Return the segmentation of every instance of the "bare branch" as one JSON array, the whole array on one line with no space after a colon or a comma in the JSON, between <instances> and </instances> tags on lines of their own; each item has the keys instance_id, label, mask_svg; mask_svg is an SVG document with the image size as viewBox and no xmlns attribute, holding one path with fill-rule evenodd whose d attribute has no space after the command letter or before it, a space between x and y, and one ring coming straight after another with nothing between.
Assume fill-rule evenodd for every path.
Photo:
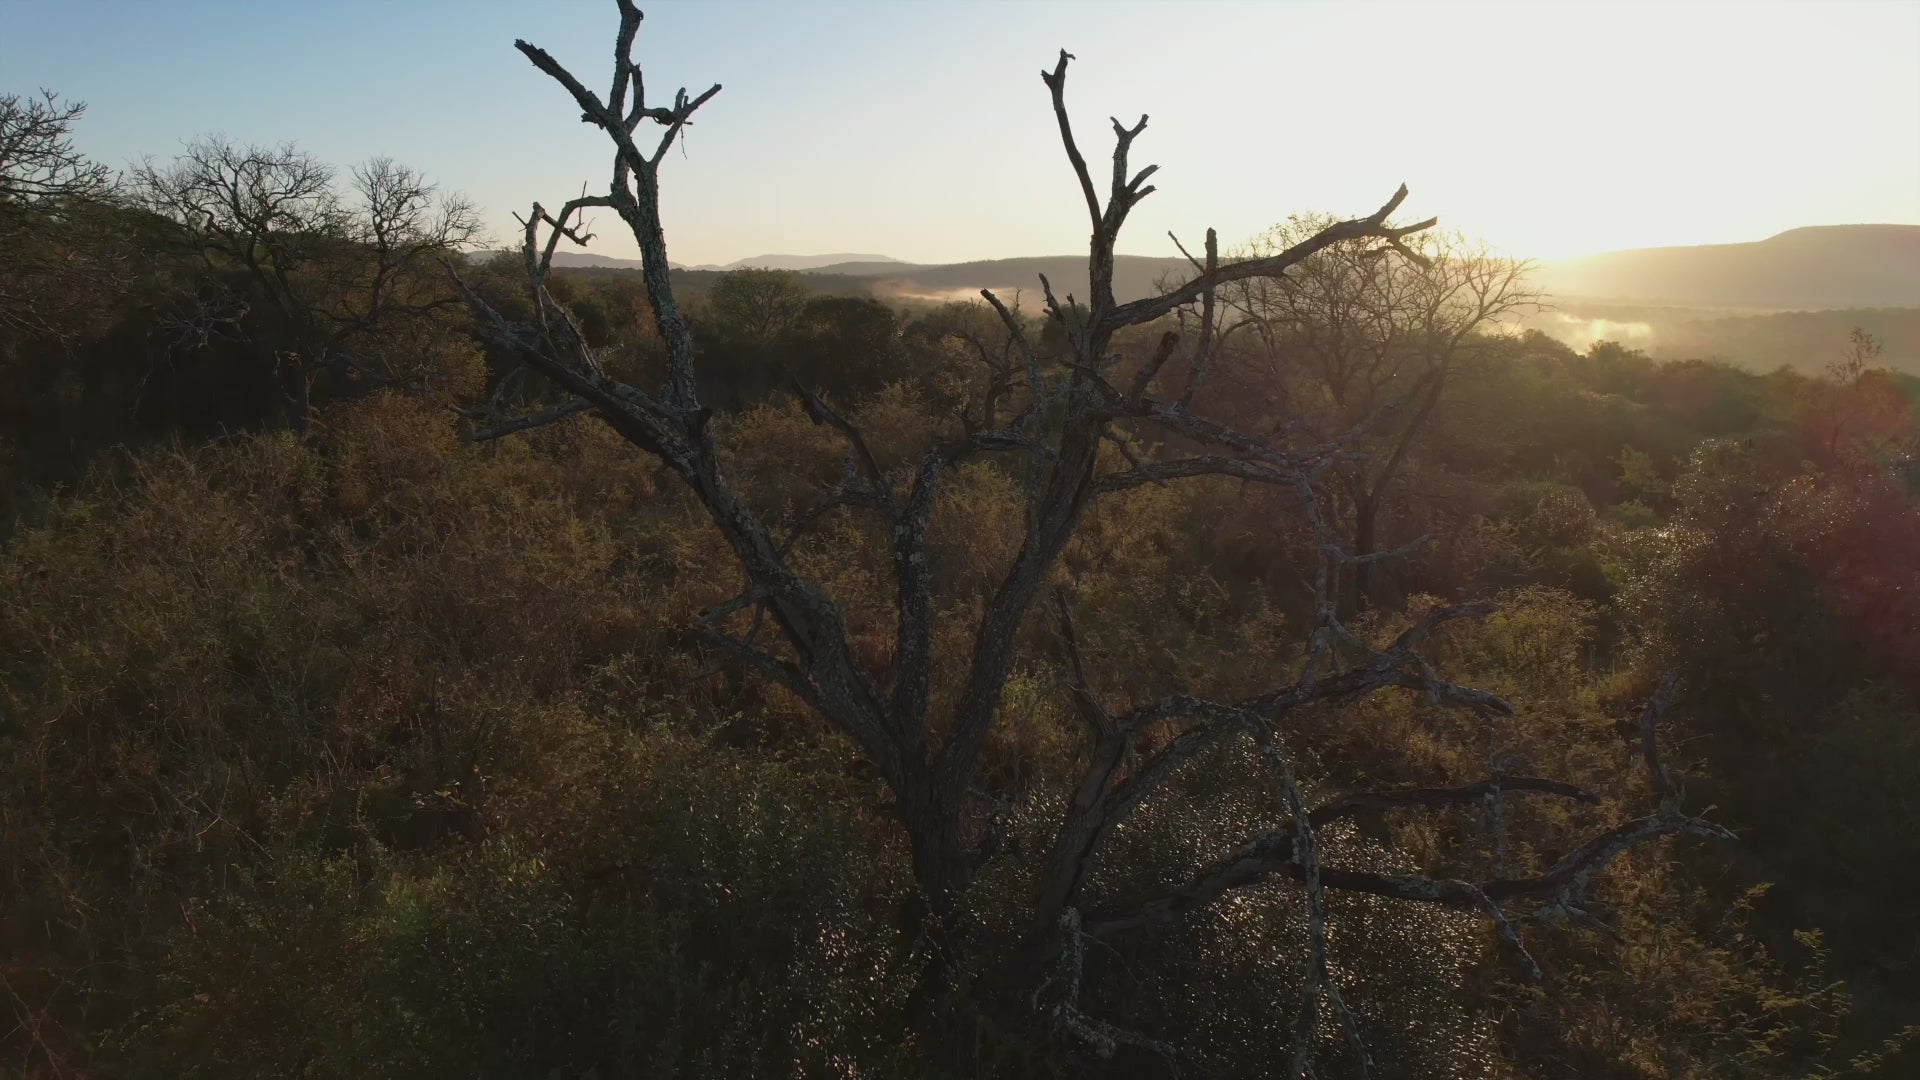
<instances>
[{"instance_id":1,"label":"bare branch","mask_svg":"<svg viewBox=\"0 0 1920 1080\"><path fill-rule=\"evenodd\" d=\"M1036 403L1044 402L1046 395L1045 384L1040 372L1038 358L1026 336L1019 317L1011 310L989 289L982 289L981 294L993 308L1003 321L1025 364L1030 391Z\"/></svg>"},{"instance_id":2,"label":"bare branch","mask_svg":"<svg viewBox=\"0 0 1920 1080\"><path fill-rule=\"evenodd\" d=\"M1180 407L1183 411L1191 407L1194 398L1204 381L1213 349L1215 326L1215 306L1216 288L1210 285L1201 293L1202 305L1200 335L1191 364L1189 382L1180 399ZM1215 229L1209 228L1206 234L1206 261L1203 273L1203 279L1211 280L1218 270L1218 243Z\"/></svg>"},{"instance_id":3,"label":"bare branch","mask_svg":"<svg viewBox=\"0 0 1920 1080\"><path fill-rule=\"evenodd\" d=\"M1041 75L1050 92L1063 146L1079 182L1087 207L1092 228L1098 233L1102 223L1102 210L1084 158L1078 148L1072 132L1071 124L1064 100L1064 90L1068 64L1074 57L1062 48L1053 72L1043 71Z\"/></svg>"},{"instance_id":4,"label":"bare branch","mask_svg":"<svg viewBox=\"0 0 1920 1080\"><path fill-rule=\"evenodd\" d=\"M1713 824L1690 818L1667 820L1646 818L1627 823L1590 842L1547 873L1530 878L1498 879L1477 885L1461 881L1322 867L1322 881L1329 888L1448 907L1471 913L1488 914L1491 903L1528 897L1578 895L1615 857L1634 846L1657 838L1684 833L1725 840L1733 839L1732 834ZM1206 906L1230 890L1251 884L1276 873L1299 879L1302 875L1291 854L1292 838L1289 831L1277 831L1256 840L1196 875L1187 885L1091 923L1088 933L1105 936L1162 922ZM1485 790L1478 785L1460 790L1459 805L1477 802ZM1552 907L1534 917L1547 918Z\"/></svg>"},{"instance_id":5,"label":"bare branch","mask_svg":"<svg viewBox=\"0 0 1920 1080\"><path fill-rule=\"evenodd\" d=\"M1278 277L1313 254L1335 244L1356 239L1397 239L1431 227L1438 219L1430 219L1405 227L1390 227L1384 222L1407 196L1407 190L1403 184L1391 199L1372 215L1338 223L1283 251L1270 256L1227 264L1208 274L1203 274L1166 294L1120 305L1103 315L1108 330L1150 322L1201 297L1205 292L1231 282L1258 277Z\"/></svg>"},{"instance_id":6,"label":"bare branch","mask_svg":"<svg viewBox=\"0 0 1920 1080\"><path fill-rule=\"evenodd\" d=\"M1127 398L1131 401L1138 401L1144 397L1158 373L1172 355L1179 341L1179 335L1172 331L1166 331L1162 336L1148 362L1136 376L1127 393Z\"/></svg>"},{"instance_id":7,"label":"bare branch","mask_svg":"<svg viewBox=\"0 0 1920 1080\"><path fill-rule=\"evenodd\" d=\"M908 499L893 523L892 548L897 586L897 673L893 706L898 724L917 742L923 733L933 677L932 644L934 617L931 568L926 553L925 535L934 506L942 473L960 449L937 445L925 454L915 474Z\"/></svg>"},{"instance_id":8,"label":"bare branch","mask_svg":"<svg viewBox=\"0 0 1920 1080\"><path fill-rule=\"evenodd\" d=\"M1215 455L1194 455L1158 462L1142 462L1133 458L1129 452L1130 462L1134 467L1131 471L1110 473L1099 477L1096 489L1101 494L1123 491L1145 484L1164 484L1171 480L1210 475L1229 476L1248 481L1277 484L1291 484L1296 478L1296 474L1278 471L1272 467L1238 458Z\"/></svg>"},{"instance_id":9,"label":"bare branch","mask_svg":"<svg viewBox=\"0 0 1920 1080\"><path fill-rule=\"evenodd\" d=\"M1118 733L1113 719L1094 694L1088 681L1085 663L1071 608L1064 589L1056 588L1054 596L1060 634L1067 648L1073 677L1068 685L1083 718L1087 721L1091 735L1096 741L1111 738Z\"/></svg>"},{"instance_id":10,"label":"bare branch","mask_svg":"<svg viewBox=\"0 0 1920 1080\"><path fill-rule=\"evenodd\" d=\"M1330 968L1325 889L1349 889L1479 913L1518 946L1502 902L1537 896L1556 910L1584 910L1587 886L1618 853L1656 836L1717 830L1670 807L1593 839L1541 874L1474 883L1324 866L1317 829L1363 813L1473 806L1494 792L1595 801L1591 793L1559 781L1490 770L1480 784L1354 793L1310 811L1274 725L1294 709L1334 709L1391 687L1412 690L1437 705L1496 717L1512 711L1499 697L1444 680L1419 650L1442 625L1492 610L1483 604L1432 611L1381 649L1346 629L1329 597L1342 572L1402 553L1342 549L1323 508L1332 469L1359 458L1358 440L1399 403L1370 405L1356 422L1298 449L1290 427L1261 437L1189 411L1228 335L1255 315L1222 329L1219 289L1234 282L1274 279L1338 244L1360 244L1421 260L1405 238L1433 224L1391 225L1406 188L1371 215L1330 225L1272 255L1222 263L1212 230L1195 278L1157 298L1116 305L1112 291L1115 240L1156 169L1130 169L1129 151L1148 123L1114 124L1112 171L1104 207L1064 105L1068 52L1044 75L1062 142L1089 212L1089 290L1084 310L1040 279L1048 313L1068 328L1074 356L1059 370L1044 370L1021 316L986 289L981 293L1007 331L999 359L975 339L990 379L985 416L960 439L928 450L905 485L885 474L860 429L817 395L798 389L808 416L846 438L847 475L776 537L731 487L696 393L692 338L672 295L659 209L658 166L681 129L718 88L651 108L632 51L641 19L629 0L621 0L611 90L601 100L543 50L518 42L519 50L563 88L613 145L612 181L605 195L582 195L551 216L536 205L522 243L540 322L515 326L463 289L486 334L574 398L559 410L590 412L685 481L741 564L747 591L702 619L699 632L764 677L794 692L855 743L889 788L911 841L914 878L937 921L952 919L983 858L967 815L981 797L980 766L1023 643L1023 630L1095 496L1137 485L1210 474L1293 486L1315 535L1316 611L1306 664L1293 683L1231 703L1176 694L1120 712L1099 701L1066 595L1053 593L1070 693L1089 733L1085 765L1073 782L1040 884L1030 933L1060 946L1060 1023L1097 1048L1115 1046L1125 1035L1078 1010L1085 891L1104 838L1206 748L1246 732L1282 795L1281 820L1175 890L1109 911L1093 928L1105 933L1165 920L1267 876L1305 882L1313 983L1298 1023L1296 1074L1305 1074L1326 1010L1332 1010L1364 1061L1367 1052ZM1025 535L977 618L948 724L934 724L933 639L937 598L925 533L947 469L971 452L1019 453L1026 464ZM615 209L640 244L647 294L667 356L667 386L651 395L607 376L542 283L559 239L587 240L576 215L591 205ZM892 687L853 661L845 621L823 587L801 575L788 559L812 522L842 506L876 507L886 513L896 590ZM1198 301L1200 322L1184 392L1172 403L1145 396L1182 339L1167 332L1123 395L1106 381L1117 332L1179 311ZM994 398L1024 371L1028 395L1019 416L1000 428ZM1134 423L1154 424L1165 437L1159 461L1132 438ZM644 154L631 136L641 119L663 126L660 142ZM744 640L720 627L751 608L756 622ZM1185 726L1158 750L1144 747L1163 722ZM1103 474L1114 460L1103 444L1114 442L1129 468ZM1650 754L1657 787L1672 787Z\"/></svg>"},{"instance_id":11,"label":"bare branch","mask_svg":"<svg viewBox=\"0 0 1920 1080\"><path fill-rule=\"evenodd\" d=\"M61 101L56 93L43 89L37 97L17 94L0 95L0 203L32 203L97 197L106 190L109 174L105 166L91 162L73 146L71 131L87 111L85 102Z\"/></svg>"},{"instance_id":12,"label":"bare branch","mask_svg":"<svg viewBox=\"0 0 1920 1080\"><path fill-rule=\"evenodd\" d=\"M1663 678L1656 692L1644 709L1640 725L1642 753L1648 768L1650 781L1655 796L1661 806L1666 807L1671 803L1677 803L1680 793L1671 775L1661 762L1657 737L1657 722L1670 705L1677 687L1677 679L1669 675Z\"/></svg>"},{"instance_id":13,"label":"bare branch","mask_svg":"<svg viewBox=\"0 0 1920 1080\"><path fill-rule=\"evenodd\" d=\"M691 419L699 411L691 338L672 292L664 238L660 225L657 167L676 134L688 122L692 113L722 89L718 83L691 101L681 89L672 109L643 109L640 69L627 57L616 61L616 82L624 70L635 98L632 124L611 105L617 94L604 104L548 52L521 40L514 45L539 69L560 84L582 110L582 119L595 124L614 142L616 150L615 178L606 198L628 224L641 250L643 277L654 316L668 355L669 385L664 397L670 407ZM632 139L633 126L643 116L669 127L652 155L643 155ZM631 48L630 21L637 32L639 16L629 3L622 3L621 48ZM696 438L705 438L694 426Z\"/></svg>"},{"instance_id":14,"label":"bare branch","mask_svg":"<svg viewBox=\"0 0 1920 1080\"><path fill-rule=\"evenodd\" d=\"M498 422L466 433L462 438L469 442L489 441L520 432L554 424L568 417L593 410L593 404L583 399L575 399L533 414Z\"/></svg>"},{"instance_id":15,"label":"bare branch","mask_svg":"<svg viewBox=\"0 0 1920 1080\"><path fill-rule=\"evenodd\" d=\"M834 410L821 398L794 379L790 386L801 400L805 412L813 423L834 428L848 440L853 453L875 489L885 502L891 503L891 495L883 472L860 430Z\"/></svg>"}]
</instances>

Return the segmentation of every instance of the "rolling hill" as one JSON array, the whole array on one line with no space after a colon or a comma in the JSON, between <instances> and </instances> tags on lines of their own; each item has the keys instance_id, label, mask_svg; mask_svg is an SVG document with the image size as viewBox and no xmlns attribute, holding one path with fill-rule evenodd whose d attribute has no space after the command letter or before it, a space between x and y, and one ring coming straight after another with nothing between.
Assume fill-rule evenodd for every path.
<instances>
[{"instance_id":1,"label":"rolling hill","mask_svg":"<svg viewBox=\"0 0 1920 1080\"><path fill-rule=\"evenodd\" d=\"M1005 293L1023 290L1038 304L1041 292L1040 275L1044 274L1062 303L1069 293L1084 299L1089 288L1084 254L1012 258L943 265L855 262L822 267L816 272L868 278L876 295L916 299L956 299L975 295L982 287ZM1116 257L1114 281L1115 296L1123 302L1157 293L1156 283L1163 275L1180 282L1193 273L1186 260L1122 255Z\"/></svg>"},{"instance_id":2,"label":"rolling hill","mask_svg":"<svg viewBox=\"0 0 1920 1080\"><path fill-rule=\"evenodd\" d=\"M1800 227L1758 242L1626 250L1542 264L1536 279L1546 292L1563 301L1760 311L1920 307L1920 225L1882 224ZM881 255L839 254L804 256L771 254L742 259L728 265L675 266L688 271L721 271L749 266L792 270L835 279L835 289L852 279L882 298L934 300L964 298L988 287L1004 294L1023 289L1037 300L1040 275L1045 274L1062 300L1070 293L1084 298L1087 287L1084 255L1009 258L950 264L914 264ZM1123 256L1116 259L1115 292L1122 302L1152 294L1162 277L1183 280L1192 273L1184 259ZM559 252L555 260L559 266L601 269L638 269L639 261L578 252Z\"/></svg>"},{"instance_id":3,"label":"rolling hill","mask_svg":"<svg viewBox=\"0 0 1920 1080\"><path fill-rule=\"evenodd\" d=\"M672 269L716 271L750 268L775 269L795 271L814 271L833 266L854 264L874 267L876 273L888 267L909 265L883 255L836 253L820 255L761 255L738 260L728 264L708 264L686 265L669 262ZM609 269L640 269L640 260L607 256L587 252L563 251L555 252L554 265L560 267Z\"/></svg>"},{"instance_id":4,"label":"rolling hill","mask_svg":"<svg viewBox=\"0 0 1920 1080\"><path fill-rule=\"evenodd\" d=\"M1675 305L1785 309L1900 307L1920 305L1920 225L1871 224L1808 227L1789 230L1760 242L1627 250L1545 264L1539 276L1540 284L1553 295Z\"/></svg>"},{"instance_id":5,"label":"rolling hill","mask_svg":"<svg viewBox=\"0 0 1920 1080\"><path fill-rule=\"evenodd\" d=\"M1040 292L1039 275L1045 274L1063 303L1068 293L1084 298L1087 288L1085 255L1070 255L1010 258L951 264L915 264L875 255L788 256L768 255L739 260L726 266L671 264L676 271L720 271L748 267L790 269L812 276L862 279L875 296L906 299L943 299L974 295L984 287L1006 292L1025 289L1037 300ZM1117 256L1114 283L1117 298L1123 302L1154 294L1156 281L1164 274L1181 281L1192 272L1185 259ZM555 253L554 264L559 268L639 270L639 260L563 251Z\"/></svg>"},{"instance_id":6,"label":"rolling hill","mask_svg":"<svg viewBox=\"0 0 1920 1080\"><path fill-rule=\"evenodd\" d=\"M881 266L893 266L908 265L885 255L837 253L822 255L792 255L768 254L737 260L723 267L705 266L689 267L695 269L730 269L753 268L805 271L843 272L831 268L851 264Z\"/></svg>"}]
</instances>

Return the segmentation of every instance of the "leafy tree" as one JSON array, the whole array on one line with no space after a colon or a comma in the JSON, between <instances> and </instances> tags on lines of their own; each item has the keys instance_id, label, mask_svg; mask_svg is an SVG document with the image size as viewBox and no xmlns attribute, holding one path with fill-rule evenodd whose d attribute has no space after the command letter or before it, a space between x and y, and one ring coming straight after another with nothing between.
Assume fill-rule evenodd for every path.
<instances>
[{"instance_id":1,"label":"leafy tree","mask_svg":"<svg viewBox=\"0 0 1920 1080\"><path fill-rule=\"evenodd\" d=\"M810 389L826 389L848 401L874 392L887 383L907 377L899 324L892 310L876 299L849 297L816 297L809 299L796 318L781 353L788 357L793 375Z\"/></svg>"},{"instance_id":2,"label":"leafy tree","mask_svg":"<svg viewBox=\"0 0 1920 1080\"><path fill-rule=\"evenodd\" d=\"M1503 344L1492 337L1502 320L1537 306L1539 298L1527 284L1528 264L1498 257L1456 235L1444 236L1428 232L1402 244L1410 258L1390 259L1363 243L1350 242L1318 250L1285 279L1241 281L1227 296L1218 337L1242 344L1254 361L1243 369L1257 376L1236 381L1232 391L1244 401L1265 399L1267 414L1307 426L1318 439L1331 439L1352 431L1369 451L1334 465L1331 488L1347 521L1354 605L1374 603L1373 568L1378 553L1381 513L1457 368L1473 356ZM1292 249L1328 226L1327 218L1297 218L1256 241L1249 250L1256 255Z\"/></svg>"},{"instance_id":3,"label":"leafy tree","mask_svg":"<svg viewBox=\"0 0 1920 1080\"><path fill-rule=\"evenodd\" d=\"M1805 421L1812 430L1814 442L1824 460L1866 466L1891 464L1913 455L1913 406L1887 370L1879 365L1883 343L1857 326L1850 331L1844 354L1829 364L1808 400L1803 403Z\"/></svg>"},{"instance_id":4,"label":"leafy tree","mask_svg":"<svg viewBox=\"0 0 1920 1080\"><path fill-rule=\"evenodd\" d=\"M727 326L753 344L766 346L784 335L801 316L812 295L795 272L775 269L741 268L722 275L707 292L707 301Z\"/></svg>"}]
</instances>

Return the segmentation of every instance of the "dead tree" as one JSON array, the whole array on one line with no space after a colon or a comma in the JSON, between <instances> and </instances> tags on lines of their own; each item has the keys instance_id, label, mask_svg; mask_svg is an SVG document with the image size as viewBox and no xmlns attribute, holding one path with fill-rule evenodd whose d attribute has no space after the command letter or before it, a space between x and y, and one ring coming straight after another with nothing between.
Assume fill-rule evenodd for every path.
<instances>
[{"instance_id":1,"label":"dead tree","mask_svg":"<svg viewBox=\"0 0 1920 1080\"><path fill-rule=\"evenodd\" d=\"M297 147L239 145L218 137L196 140L170 165L144 164L133 172L133 192L140 205L176 227L175 239L203 268L202 292L189 299L187 323L248 325L258 368L277 389L280 425L304 426L315 381L333 377L367 386L408 384L420 373L397 368L381 337L401 326L462 305L438 273L438 261L461 250L481 234L478 212L463 197L442 192L417 171L380 157L352 170L349 194L342 196L332 167Z\"/></svg>"},{"instance_id":2,"label":"dead tree","mask_svg":"<svg viewBox=\"0 0 1920 1080\"><path fill-rule=\"evenodd\" d=\"M130 244L122 235L125 223L114 219L110 205L114 183L107 167L87 159L72 143L72 129L85 116L85 103L61 100L57 94L43 90L38 95L0 94L0 253L0 333L65 342L79 335L79 329L127 290L133 276Z\"/></svg>"},{"instance_id":3,"label":"dead tree","mask_svg":"<svg viewBox=\"0 0 1920 1080\"><path fill-rule=\"evenodd\" d=\"M1725 836L1723 828L1685 814L1657 759L1649 710L1646 744L1659 798L1653 812L1606 830L1538 876L1470 882L1354 870L1322 861L1315 834L1329 823L1375 807L1475 807L1515 793L1598 801L1577 787L1544 778L1500 775L1457 788L1359 793L1309 808L1275 732L1290 713L1354 701L1387 688L1407 688L1440 705L1498 717L1511 711L1498 697L1441 679L1418 649L1447 623L1488 613L1489 604L1436 610L1383 649L1368 648L1341 624L1333 602L1336 572L1353 561L1317 510L1316 487L1366 426L1307 447L1251 435L1191 411L1188 395L1156 395L1163 381L1192 387L1210 359L1205 320L1181 381L1166 370L1180 343L1169 331L1144 367L1119 380L1115 336L1192 306L1211 307L1218 289L1234 282L1279 276L1330 245L1371 240L1391 256L1417 257L1402 240L1433 223L1391 224L1407 193L1404 186L1372 214L1336 223L1266 257L1221 263L1213 247L1193 278L1159 296L1121 303L1112 292L1115 242L1156 167L1130 168L1129 151L1148 123L1114 124L1111 172L1097 182L1072 130L1065 100L1070 53L1041 73L1088 216L1090 297L1080 306L1039 281L1049 315L1069 327L1067 357L1044 365L1019 319L989 290L982 295L1002 315L1023 375L1025 405L1002 424L954 435L895 477L883 473L859 428L817 397L806 397L809 414L845 437L848 467L825 504L878 517L890 535L895 614L893 678L883 684L858 663L841 610L821 586L795 570L775 529L750 511L723 470L709 419L696 393L693 341L670 286L657 174L678 134L721 87L649 105L632 48L643 17L629 0L620 0L610 89L601 97L546 51L522 40L516 48L567 92L579 115L612 143L611 185L551 210L536 202L524 220L522 254L538 321L516 324L466 290L482 333L574 396L566 405L471 432L482 440L588 412L684 481L733 552L747 587L705 615L700 634L760 676L790 691L854 742L891 790L935 936L947 926L981 866L965 813L1016 657L1022 624L1052 601L1071 659L1068 687L1085 727L1085 765L1055 830L1031 910L1031 938L1064 964L1051 1006L1062 1028L1107 1051L1126 1035L1079 1011L1073 967L1084 936L1114 935L1175 918L1258 881L1290 878L1303 883L1313 947L1312 983L1297 1027L1295 1076L1306 1073L1325 1015L1353 1025L1327 964L1324 890L1340 888L1487 917L1517 946L1509 912L1521 904L1543 919L1580 911L1595 876L1631 845L1677 833ZM1061 553L1096 500L1136 486L1223 475L1302 491L1320 537L1318 618L1302 670L1268 692L1228 702L1183 695L1113 709L1090 684L1073 632L1070 600L1049 588ZM1271 827L1176 889L1134 898L1089 895L1089 873L1111 833L1204 748L1241 738L1271 771L1283 796ZM1023 539L978 622L950 714L932 716L934 590L925 536L943 476L963 459L986 454L1014 459L1025 484ZM610 377L545 285L558 242L585 243L581 212L611 208L639 243L646 289L667 358L664 385L647 390ZM1102 443L1141 430L1194 449L1114 466ZM1172 725L1179 732L1148 751L1141 736ZM729 620L753 614L756 633L728 633ZM662 129L642 144L643 123Z\"/></svg>"},{"instance_id":4,"label":"dead tree","mask_svg":"<svg viewBox=\"0 0 1920 1080\"><path fill-rule=\"evenodd\" d=\"M87 109L85 102L62 102L57 94L43 90L36 96L13 94L0 95L0 204L98 197L105 192L110 180L106 166L88 160L72 144L71 131Z\"/></svg>"},{"instance_id":5,"label":"dead tree","mask_svg":"<svg viewBox=\"0 0 1920 1080\"><path fill-rule=\"evenodd\" d=\"M1380 515L1453 377L1466 359L1495 345L1497 325L1508 316L1539 307L1540 294L1527 283L1531 263L1500 257L1460 235L1425 233L1415 242L1422 259L1383 259L1363 242L1334 245L1305 261L1284 279L1239 282L1221 298L1226 329L1248 328L1254 381L1279 388L1296 404L1295 416L1309 436L1333 438L1388 410L1350 457L1332 468L1327 487L1335 498L1351 555L1351 609L1374 603L1372 556L1380 546ZM1277 228L1251 248L1257 254L1285 247L1324 228L1330 219L1302 218Z\"/></svg>"}]
</instances>

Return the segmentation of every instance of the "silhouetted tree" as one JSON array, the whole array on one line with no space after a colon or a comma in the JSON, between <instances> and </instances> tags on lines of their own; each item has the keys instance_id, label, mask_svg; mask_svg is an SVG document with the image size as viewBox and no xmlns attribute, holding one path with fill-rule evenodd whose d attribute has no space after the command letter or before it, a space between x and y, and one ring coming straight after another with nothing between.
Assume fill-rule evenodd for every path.
<instances>
[{"instance_id":1,"label":"silhouetted tree","mask_svg":"<svg viewBox=\"0 0 1920 1080\"><path fill-rule=\"evenodd\" d=\"M1260 279L1239 283L1224 300L1222 336L1238 331L1264 382L1289 396L1270 405L1324 440L1352 431L1356 452L1332 466L1329 486L1347 523L1354 607L1371 604L1382 509L1461 360L1502 343L1492 336L1501 320L1538 306L1539 294L1527 285L1528 263L1499 257L1457 235L1425 233L1409 241L1421 259L1388 259L1361 243L1336 244L1303 261L1286 279ZM1301 218L1277 229L1251 246L1255 254L1286 248L1326 227L1330 218Z\"/></svg>"},{"instance_id":2,"label":"silhouetted tree","mask_svg":"<svg viewBox=\"0 0 1920 1080\"><path fill-rule=\"evenodd\" d=\"M129 272L124 220L108 222L115 215L102 202L112 193L110 171L82 155L72 144L72 128L85 115L85 103L61 101L57 94L43 90L38 96L0 95L0 333L64 342L77 332L77 324L91 314L98 321L96 307L128 284Z\"/></svg>"},{"instance_id":3,"label":"silhouetted tree","mask_svg":"<svg viewBox=\"0 0 1920 1080\"><path fill-rule=\"evenodd\" d=\"M110 174L104 165L90 161L72 145L71 131L86 111L85 102L62 102L56 93L43 90L36 96L14 94L0 95L0 204L97 197L106 191Z\"/></svg>"},{"instance_id":4,"label":"silhouetted tree","mask_svg":"<svg viewBox=\"0 0 1920 1080\"><path fill-rule=\"evenodd\" d=\"M737 597L706 612L697 629L709 644L798 698L854 742L893 795L891 809L907 833L931 952L929 983L940 986L965 943L959 932L963 903L996 853L991 790L981 797L983 751L1000 725L1027 624L1050 595L1086 744L1083 768L1042 800L1057 815L1020 946L1002 959L1067 1034L1108 1055L1124 1042L1153 1043L1083 1012L1080 995L1086 944L1165 924L1261 881L1298 881L1310 951L1294 1034L1293 1076L1307 1076L1329 1030L1362 1037L1329 960L1328 889L1484 915L1522 955L1507 912L1513 904L1546 921L1581 914L1600 871L1634 845L1677 833L1726 838L1726 830L1684 812L1680 792L1660 760L1655 729L1662 701L1646 708L1642 744L1653 808L1575 845L1541 873L1471 881L1392 873L1325 858L1323 831L1364 812L1399 807L1498 807L1518 792L1596 802L1593 795L1552 779L1494 773L1478 783L1441 789L1367 791L1309 805L1277 727L1281 719L1399 687L1491 721L1512 711L1500 698L1444 680L1418 651L1448 623L1489 613L1481 604L1434 609L1383 647L1370 646L1344 624L1334 602L1337 572L1354 561L1319 508L1325 473L1349 453L1352 432L1321 439L1251 434L1149 392L1180 342L1169 330L1141 369L1116 384L1118 342L1129 332L1198 305L1210 313L1223 286L1283 276L1322 252L1370 241L1420 261L1405 241L1433 224L1390 225L1407 193L1404 187L1372 214L1328 225L1271 254L1222 264L1212 250L1197 274L1164 294L1121 304L1113 291L1115 242L1155 168L1130 169L1129 150L1148 123L1115 124L1110 183L1097 183L1075 140L1064 97L1070 54L1041 73L1090 223L1088 298L1071 316L1042 277L1047 314L1063 329L1064 356L1043 363L1021 321L989 290L1020 362L1022 399L1003 423L939 440L910 467L887 472L862 428L816 396L805 396L807 415L846 442L845 469L814 510L786 530L756 514L726 469L699 389L693 340L671 288L657 172L681 130L720 87L649 106L632 52L642 14L621 0L610 91L601 98L543 48L515 44L614 145L611 186L550 211L536 203L524 222L523 250L536 321L512 322L470 290L467 297L488 336L574 397L541 415L506 419L471 433L478 440L588 412L684 482L736 559L746 586ZM1262 692L1225 701L1181 693L1133 704L1105 698L1079 647L1071 598L1055 568L1100 501L1139 487L1220 475L1299 491L1318 540L1316 613L1300 670ZM1278 798L1265 825L1182 881L1131 896L1100 886L1093 870L1104 848L1196 755L1242 742ZM665 385L650 390L612 378L547 285L557 243L582 240L576 216L587 207L611 207L638 241L652 313L666 354ZM1015 462L1026 513L1016 551L957 639L936 627L943 606L927 531L942 484L963 461L978 458ZM798 533L835 513L879 523L893 577L890 649L858 647L846 613L789 555ZM1195 449L1146 458L1110 445L1141 430ZM967 642L951 684L937 684L936 639ZM1187 355L1193 387L1210 359L1210 320ZM665 131L644 145L635 133L649 121ZM882 672L862 660L877 653L891 659Z\"/></svg>"},{"instance_id":5,"label":"silhouetted tree","mask_svg":"<svg viewBox=\"0 0 1920 1080\"><path fill-rule=\"evenodd\" d=\"M391 385L417 381L425 374L412 350L382 348L386 338L406 324L459 304L438 272L440 261L456 254L481 233L477 212L463 197L441 193L421 173L381 157L352 170L349 194L339 192L332 167L293 145L242 146L217 137L195 141L170 165L144 164L132 174L138 203L175 224L178 241L203 263L204 275L194 283L191 323L242 326L260 375L278 390L277 422L288 427L305 425L315 381L330 377L342 385Z\"/></svg>"},{"instance_id":6,"label":"silhouetted tree","mask_svg":"<svg viewBox=\"0 0 1920 1080\"><path fill-rule=\"evenodd\" d=\"M998 428L1000 403L1014 393L1022 375L1014 353L1015 340L989 305L977 302L949 302L925 314L905 331L913 347L929 354L929 366L968 428Z\"/></svg>"},{"instance_id":7,"label":"silhouetted tree","mask_svg":"<svg viewBox=\"0 0 1920 1080\"><path fill-rule=\"evenodd\" d=\"M812 295L795 272L774 269L742 268L723 274L713 285L707 295L708 301L730 329L755 345L767 345L779 338L794 325Z\"/></svg>"},{"instance_id":8,"label":"silhouetted tree","mask_svg":"<svg viewBox=\"0 0 1920 1080\"><path fill-rule=\"evenodd\" d=\"M785 352L795 376L810 388L829 388L848 397L867 394L903 376L899 321L887 305L871 298L826 296L809 299L797 317Z\"/></svg>"}]
</instances>

